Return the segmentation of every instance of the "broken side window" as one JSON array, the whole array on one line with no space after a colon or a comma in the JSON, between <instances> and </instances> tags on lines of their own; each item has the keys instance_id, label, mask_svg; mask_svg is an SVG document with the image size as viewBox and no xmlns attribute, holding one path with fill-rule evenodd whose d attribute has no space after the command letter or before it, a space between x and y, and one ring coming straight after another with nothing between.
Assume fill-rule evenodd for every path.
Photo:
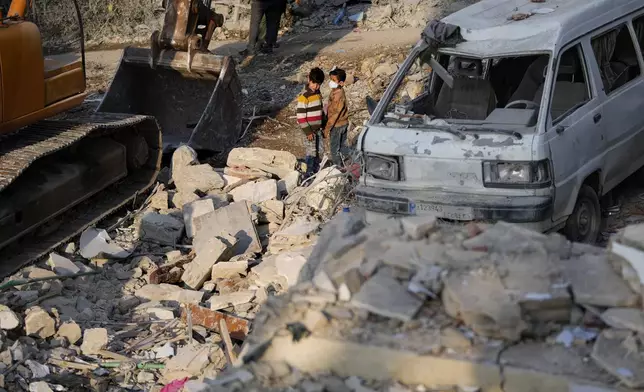
<instances>
[{"instance_id":1,"label":"broken side window","mask_svg":"<svg viewBox=\"0 0 644 392\"><path fill-rule=\"evenodd\" d=\"M552 98L550 102L550 113L553 123L557 123L583 106L590 98L590 92L587 75L588 75L580 43L563 52L559 58L556 77L553 90ZM538 93L540 101L544 89L541 88Z\"/></svg>"},{"instance_id":2,"label":"broken side window","mask_svg":"<svg viewBox=\"0 0 644 392\"><path fill-rule=\"evenodd\" d=\"M633 26L636 38L641 52L644 53L644 15L641 16L633 20Z\"/></svg>"},{"instance_id":3,"label":"broken side window","mask_svg":"<svg viewBox=\"0 0 644 392\"><path fill-rule=\"evenodd\" d=\"M640 75L640 68L633 40L627 25L623 24L617 27L592 38L591 42L595 58L599 67L601 78L607 95L609 94L637 77Z\"/></svg>"}]
</instances>

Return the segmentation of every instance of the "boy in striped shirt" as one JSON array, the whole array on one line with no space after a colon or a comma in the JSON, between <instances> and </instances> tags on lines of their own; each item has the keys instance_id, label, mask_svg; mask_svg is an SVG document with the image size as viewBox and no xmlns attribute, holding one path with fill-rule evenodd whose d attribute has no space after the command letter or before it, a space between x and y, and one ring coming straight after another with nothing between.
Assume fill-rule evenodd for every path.
<instances>
[{"instance_id":1,"label":"boy in striped shirt","mask_svg":"<svg viewBox=\"0 0 644 392\"><path fill-rule=\"evenodd\" d=\"M319 159L322 151L322 141L323 109L322 96L320 92L320 87L323 82L325 77L324 73L321 69L316 67L309 72L308 83L305 90L297 99L297 120L299 124L306 136L305 144L306 150L305 162L307 167L307 174L310 174L316 170L315 166L319 163Z\"/></svg>"}]
</instances>

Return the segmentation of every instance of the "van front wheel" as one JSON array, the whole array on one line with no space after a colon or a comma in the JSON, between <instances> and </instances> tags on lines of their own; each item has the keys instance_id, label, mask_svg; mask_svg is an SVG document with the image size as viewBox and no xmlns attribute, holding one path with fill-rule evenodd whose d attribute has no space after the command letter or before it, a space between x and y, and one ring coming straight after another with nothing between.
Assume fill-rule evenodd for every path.
<instances>
[{"instance_id":1,"label":"van front wheel","mask_svg":"<svg viewBox=\"0 0 644 392\"><path fill-rule=\"evenodd\" d=\"M564 231L565 236L571 241L592 244L596 242L600 231L602 218L599 200L596 192L589 185L583 185L580 190L573 212L568 218Z\"/></svg>"}]
</instances>

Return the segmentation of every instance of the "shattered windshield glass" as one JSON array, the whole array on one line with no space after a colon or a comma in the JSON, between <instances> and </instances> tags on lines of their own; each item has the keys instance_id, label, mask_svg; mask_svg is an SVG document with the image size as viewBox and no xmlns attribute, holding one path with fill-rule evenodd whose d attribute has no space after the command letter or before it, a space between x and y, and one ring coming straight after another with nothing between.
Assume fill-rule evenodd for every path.
<instances>
[{"instance_id":1,"label":"shattered windshield glass","mask_svg":"<svg viewBox=\"0 0 644 392\"><path fill-rule=\"evenodd\" d=\"M397 88L394 96L388 103L381 122L388 126L401 127L430 127L443 126L451 129L450 124L503 124L527 127L534 126L539 112L549 58L547 54L486 59L469 58L444 54L433 55L428 48L419 54Z\"/></svg>"}]
</instances>

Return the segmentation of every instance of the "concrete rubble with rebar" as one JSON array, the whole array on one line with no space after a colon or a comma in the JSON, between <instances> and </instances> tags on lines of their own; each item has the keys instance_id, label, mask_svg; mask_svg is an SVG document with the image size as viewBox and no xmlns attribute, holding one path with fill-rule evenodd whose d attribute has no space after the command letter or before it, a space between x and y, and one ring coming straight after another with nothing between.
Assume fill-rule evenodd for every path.
<instances>
[{"instance_id":1,"label":"concrete rubble with rebar","mask_svg":"<svg viewBox=\"0 0 644 392\"><path fill-rule=\"evenodd\" d=\"M644 277L644 225L630 226L612 238L607 249L568 242L558 234L542 235L507 223L457 225L441 223L432 217L410 217L367 226L359 212L342 213L331 219L348 197L349 175L331 166L301 184L295 157L289 153L258 149L237 149L230 153L225 169L198 160L195 152L184 146L175 152L166 176L144 203L104 230L95 227L44 260L4 280L0 296L0 388L9 391L335 391L614 391L644 388L642 284Z\"/></svg>"}]
</instances>

